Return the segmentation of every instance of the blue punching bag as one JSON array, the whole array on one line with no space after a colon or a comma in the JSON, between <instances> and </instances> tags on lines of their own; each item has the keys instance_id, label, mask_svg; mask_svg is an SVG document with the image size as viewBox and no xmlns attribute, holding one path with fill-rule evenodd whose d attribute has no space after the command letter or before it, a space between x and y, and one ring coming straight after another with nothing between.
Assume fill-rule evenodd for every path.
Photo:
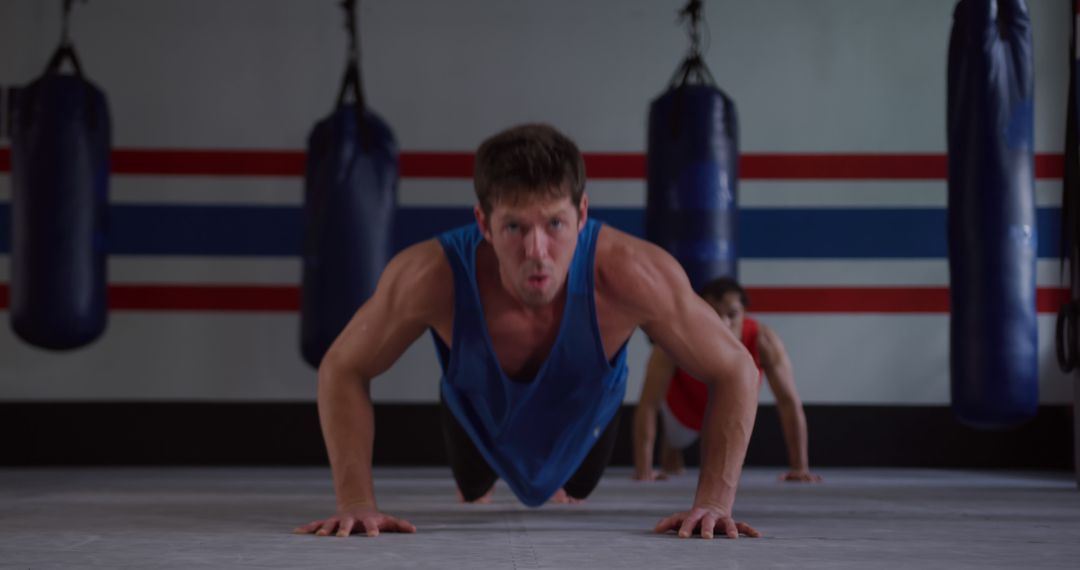
<instances>
[{"instance_id":1,"label":"blue punching bag","mask_svg":"<svg viewBox=\"0 0 1080 570\"><path fill-rule=\"evenodd\" d=\"M106 224L111 132L109 114L105 94L84 78L73 48L65 41L54 55L45 73L27 87L12 91L11 141L12 217L10 317L15 334L30 344L49 349L69 349L87 345L103 333L107 321ZM70 59L75 69L75 75L58 73L64 58Z\"/></svg>"},{"instance_id":2,"label":"blue punching bag","mask_svg":"<svg viewBox=\"0 0 1080 570\"><path fill-rule=\"evenodd\" d=\"M1080 25L1080 3L1070 3L1069 14L1072 24L1071 42L1068 47L1069 55L1068 89L1066 103L1066 132L1064 148L1064 162L1062 202L1062 217L1060 241L1061 249L1061 267L1064 273L1065 263L1068 259L1070 300L1060 307L1057 318L1055 345L1057 360L1062 372L1069 373L1074 384L1074 417L1080 417L1080 373L1077 369L1080 364L1080 90L1077 85L1080 80L1080 49L1078 49L1077 32ZM1080 421L1074 421L1074 461L1077 481L1080 486Z\"/></svg>"},{"instance_id":3,"label":"blue punching bag","mask_svg":"<svg viewBox=\"0 0 1080 570\"><path fill-rule=\"evenodd\" d=\"M666 91L651 103L648 124L647 174L648 182L645 222L645 237L668 251L681 263L695 289L714 278L724 276L737 278L736 226L737 222L738 139L737 117L734 102L716 86L696 47L696 35L692 35L695 45L676 73ZM692 2L684 12L692 21L692 34L696 34L696 23L700 16L700 2Z\"/></svg>"},{"instance_id":4,"label":"blue punching bag","mask_svg":"<svg viewBox=\"0 0 1080 570\"><path fill-rule=\"evenodd\" d=\"M364 108L358 60L352 50L335 111L315 126L308 139L305 187L303 264L301 314L301 349L303 357L311 365L317 368L326 351L356 311L373 293L381 272L392 253L393 224L398 176L398 151L392 131L380 118ZM345 95L352 91L355 104L345 104Z\"/></svg>"},{"instance_id":5,"label":"blue punching bag","mask_svg":"<svg viewBox=\"0 0 1080 570\"><path fill-rule=\"evenodd\" d=\"M952 404L955 415L966 424L976 427L997 428L1018 424L1034 416L1038 405L1038 378L1036 310L1036 242L1033 158L1033 66L1030 24L1024 0L961 0L956 7L949 48L947 120L948 154L948 227L951 311L950 330L950 360Z\"/></svg>"}]
</instances>

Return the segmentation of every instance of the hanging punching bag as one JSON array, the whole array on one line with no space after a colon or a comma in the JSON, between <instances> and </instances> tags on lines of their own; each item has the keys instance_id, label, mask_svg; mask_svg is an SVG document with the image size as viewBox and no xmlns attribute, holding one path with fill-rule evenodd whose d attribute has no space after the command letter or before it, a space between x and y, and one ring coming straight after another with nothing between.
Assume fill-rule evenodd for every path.
<instances>
[{"instance_id":1,"label":"hanging punching bag","mask_svg":"<svg viewBox=\"0 0 1080 570\"><path fill-rule=\"evenodd\" d=\"M1074 384L1074 418L1080 414L1080 372L1076 371L1080 363L1080 91L1077 84L1080 79L1080 51L1077 40L1077 32L1080 25L1080 3L1071 3L1069 8L1072 25L1071 39L1069 49L1069 72L1064 153L1061 237L1061 269L1065 268L1068 259L1070 300L1061 306L1057 316L1055 346L1058 363L1062 372L1069 374ZM1074 421L1074 463L1078 485L1080 485L1080 421Z\"/></svg>"},{"instance_id":2,"label":"hanging punching bag","mask_svg":"<svg viewBox=\"0 0 1080 570\"><path fill-rule=\"evenodd\" d=\"M949 49L948 72L948 226L951 312L950 327L950 361L952 404L956 417L971 427L1005 428L1031 418L1038 409L1038 365L1035 293L1036 241L1033 158L1033 67L1030 25L1024 0L961 0L956 7Z\"/></svg>"},{"instance_id":3,"label":"hanging punching bag","mask_svg":"<svg viewBox=\"0 0 1080 570\"><path fill-rule=\"evenodd\" d=\"M1060 370L1065 373L1073 372L1080 364L1080 287L1080 112L1080 93L1077 89L1077 81L1080 70L1080 54L1077 50L1076 33L1078 14L1073 12L1080 7L1075 4L1069 8L1072 19L1072 36L1069 48L1069 79L1066 103L1066 131L1063 160L1064 164L1062 202L1062 218L1060 240L1060 268L1063 274L1068 261L1071 300L1060 307L1056 323L1055 350ZM1080 422L1076 423L1080 430Z\"/></svg>"},{"instance_id":4,"label":"hanging punching bag","mask_svg":"<svg viewBox=\"0 0 1080 570\"><path fill-rule=\"evenodd\" d=\"M351 46L349 62L335 110L315 126L308 139L304 202L304 230L301 317L301 353L310 366L318 367L326 351L356 311L373 293L381 272L392 253L392 232L398 174L398 151L392 131L380 118L365 108L357 55ZM345 104L345 95L351 91L355 104ZM353 21L352 6L346 4L349 23ZM350 30L355 47L355 32L350 24Z\"/></svg>"},{"instance_id":5,"label":"hanging punching bag","mask_svg":"<svg viewBox=\"0 0 1080 570\"><path fill-rule=\"evenodd\" d=\"M651 103L648 122L647 174L648 182L645 218L645 237L670 252L681 264L695 289L714 278L724 276L737 278L736 226L737 222L738 138L736 109L733 101L717 87L697 49L697 24L700 18L700 2L692 1L682 13L691 19L692 52L683 62L666 91Z\"/></svg>"},{"instance_id":6,"label":"hanging punching bag","mask_svg":"<svg viewBox=\"0 0 1080 570\"><path fill-rule=\"evenodd\" d=\"M83 346L97 338L105 330L107 313L106 250L106 224L110 145L110 119L105 94L84 78L73 49L66 41L53 57L44 75L26 87L12 91L11 144L12 215L10 318L15 333L28 343L49 349L68 349ZM70 59L75 69L75 75L58 73L64 58Z\"/></svg>"}]
</instances>

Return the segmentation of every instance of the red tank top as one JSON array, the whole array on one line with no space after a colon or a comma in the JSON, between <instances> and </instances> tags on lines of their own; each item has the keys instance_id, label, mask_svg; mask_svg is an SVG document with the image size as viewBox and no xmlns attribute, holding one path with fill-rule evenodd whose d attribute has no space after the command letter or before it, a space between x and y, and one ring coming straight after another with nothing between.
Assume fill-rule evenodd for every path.
<instances>
[{"instance_id":1,"label":"red tank top","mask_svg":"<svg viewBox=\"0 0 1080 570\"><path fill-rule=\"evenodd\" d=\"M697 431L701 431L708 394L708 386L677 367L669 385L666 396L666 402L673 415L685 426ZM744 317L742 329L741 342L746 346L759 370L759 382L761 377L762 370L758 345L759 323L750 317Z\"/></svg>"}]
</instances>

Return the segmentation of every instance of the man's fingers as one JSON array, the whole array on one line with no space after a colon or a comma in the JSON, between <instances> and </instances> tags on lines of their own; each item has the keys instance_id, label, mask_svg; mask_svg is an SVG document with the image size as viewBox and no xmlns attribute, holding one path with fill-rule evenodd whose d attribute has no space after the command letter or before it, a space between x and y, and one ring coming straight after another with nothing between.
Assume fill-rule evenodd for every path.
<instances>
[{"instance_id":1,"label":"man's fingers","mask_svg":"<svg viewBox=\"0 0 1080 570\"><path fill-rule=\"evenodd\" d=\"M386 517L386 519L382 525L382 529L390 532L409 533L416 533L416 527L407 521L391 517Z\"/></svg>"},{"instance_id":2,"label":"man's fingers","mask_svg":"<svg viewBox=\"0 0 1080 570\"><path fill-rule=\"evenodd\" d=\"M701 515L689 513L683 521L678 533L679 538L690 538L692 535L700 520Z\"/></svg>"},{"instance_id":3,"label":"man's fingers","mask_svg":"<svg viewBox=\"0 0 1080 570\"><path fill-rule=\"evenodd\" d=\"M656 525L655 532L664 533L670 530L677 530L679 538L688 538L694 535L695 530L699 530L702 538L711 539L719 532L724 536L734 539L742 535L757 538L762 534L747 524L740 522L736 523L733 519L701 509L688 512L677 513L662 520Z\"/></svg>"},{"instance_id":4,"label":"man's fingers","mask_svg":"<svg viewBox=\"0 0 1080 570\"><path fill-rule=\"evenodd\" d=\"M682 521L682 514L674 514L658 522L655 528L655 533L664 533L670 530L676 529Z\"/></svg>"},{"instance_id":5,"label":"man's fingers","mask_svg":"<svg viewBox=\"0 0 1080 570\"><path fill-rule=\"evenodd\" d=\"M377 537L379 534L379 525L374 519L370 518L364 518L362 521L367 537Z\"/></svg>"},{"instance_id":6,"label":"man's fingers","mask_svg":"<svg viewBox=\"0 0 1080 570\"><path fill-rule=\"evenodd\" d=\"M814 483L823 481L821 477L815 474L807 472L788 472L780 476L780 481L791 482L809 482Z\"/></svg>"},{"instance_id":7,"label":"man's fingers","mask_svg":"<svg viewBox=\"0 0 1080 570\"><path fill-rule=\"evenodd\" d=\"M725 517L720 521L721 523L723 533L730 539L737 539L739 535L739 531L736 524L732 519Z\"/></svg>"},{"instance_id":8,"label":"man's fingers","mask_svg":"<svg viewBox=\"0 0 1080 570\"><path fill-rule=\"evenodd\" d=\"M761 533L747 524L740 522L735 524L738 532L746 536L755 538L759 538L761 535Z\"/></svg>"},{"instance_id":9,"label":"man's fingers","mask_svg":"<svg viewBox=\"0 0 1080 570\"><path fill-rule=\"evenodd\" d=\"M375 512L363 513L347 513L339 515L320 521L314 521L305 525L295 528L293 532L307 534L313 533L319 536L327 536L348 537L354 533L363 532L370 537L377 537L381 531L405 533L416 533L416 527L405 520Z\"/></svg>"},{"instance_id":10,"label":"man's fingers","mask_svg":"<svg viewBox=\"0 0 1080 570\"><path fill-rule=\"evenodd\" d=\"M309 534L315 532L321 525L323 521L319 520L294 528L293 532L297 534Z\"/></svg>"},{"instance_id":11,"label":"man's fingers","mask_svg":"<svg viewBox=\"0 0 1080 570\"><path fill-rule=\"evenodd\" d=\"M337 532L337 537L347 537L351 534L355 524L355 519L351 517L342 520Z\"/></svg>"},{"instance_id":12,"label":"man's fingers","mask_svg":"<svg viewBox=\"0 0 1080 570\"><path fill-rule=\"evenodd\" d=\"M717 522L717 518L713 515L709 514L702 517L700 527L700 533L702 538L708 539L712 539L715 526Z\"/></svg>"},{"instance_id":13,"label":"man's fingers","mask_svg":"<svg viewBox=\"0 0 1080 570\"><path fill-rule=\"evenodd\" d=\"M321 536L328 536L332 534L336 529L338 525L338 519L335 517L322 521L321 527L315 532L316 535Z\"/></svg>"}]
</instances>

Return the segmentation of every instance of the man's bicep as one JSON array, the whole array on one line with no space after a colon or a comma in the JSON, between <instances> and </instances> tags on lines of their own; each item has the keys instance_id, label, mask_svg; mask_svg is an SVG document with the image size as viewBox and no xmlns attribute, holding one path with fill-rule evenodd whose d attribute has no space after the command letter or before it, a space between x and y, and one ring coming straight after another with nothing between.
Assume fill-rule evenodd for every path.
<instances>
[{"instance_id":1,"label":"man's bicep","mask_svg":"<svg viewBox=\"0 0 1080 570\"><path fill-rule=\"evenodd\" d=\"M628 246L621 249L622 254L611 256L605 264L605 282L610 284L610 293L618 296L624 310L634 317L634 322L662 348L680 368L703 380L715 379L731 366L736 366L741 353L749 361L749 354L723 323L713 309L694 291L684 270L672 256L657 246L628 237Z\"/></svg>"},{"instance_id":2,"label":"man's bicep","mask_svg":"<svg viewBox=\"0 0 1080 570\"><path fill-rule=\"evenodd\" d=\"M332 345L328 357L332 352L335 364L348 368L368 380L384 372L397 361L407 348L431 326L432 314L442 299L433 297L438 293L427 290L440 281L431 277L430 252L407 251L392 260L385 269L371 298L361 306Z\"/></svg>"},{"instance_id":3,"label":"man's bicep","mask_svg":"<svg viewBox=\"0 0 1080 570\"><path fill-rule=\"evenodd\" d=\"M718 373L736 364L739 357L749 358L749 354L706 302L695 294L691 298L681 299L672 309L670 315L647 325L646 331L668 354L677 365L695 377L705 381L715 379Z\"/></svg>"},{"instance_id":4,"label":"man's bicep","mask_svg":"<svg viewBox=\"0 0 1080 570\"><path fill-rule=\"evenodd\" d=\"M327 357L332 354L336 364L347 368L367 379L371 379L387 370L426 329L425 323L395 317L395 310L378 296L374 296L358 310L332 345Z\"/></svg>"}]
</instances>

